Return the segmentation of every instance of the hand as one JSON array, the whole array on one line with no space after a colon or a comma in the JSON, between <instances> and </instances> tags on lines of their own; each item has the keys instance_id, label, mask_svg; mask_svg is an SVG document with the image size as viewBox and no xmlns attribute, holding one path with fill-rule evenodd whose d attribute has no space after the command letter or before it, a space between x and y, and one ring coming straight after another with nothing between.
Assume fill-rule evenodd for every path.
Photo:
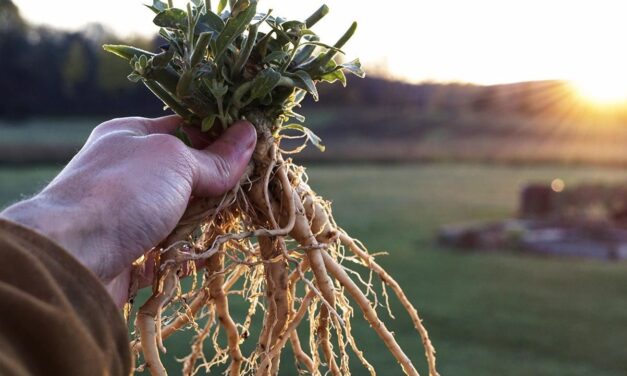
<instances>
[{"instance_id":1,"label":"hand","mask_svg":"<svg viewBox=\"0 0 627 376\"><path fill-rule=\"evenodd\" d=\"M207 146L200 132L189 132L196 147L205 147L201 149L190 148L170 134L182 123L176 115L156 119L126 118L111 120L96 127L82 149L51 183L43 191L32 198L9 207L0 216L37 230L64 247L101 280L119 306L126 301L130 279L130 267L133 261L164 239L174 228L183 214L191 196L206 197L219 196L233 187L242 175L254 149L256 138L255 130L250 123L242 121L233 124L219 139Z\"/></svg>"}]
</instances>

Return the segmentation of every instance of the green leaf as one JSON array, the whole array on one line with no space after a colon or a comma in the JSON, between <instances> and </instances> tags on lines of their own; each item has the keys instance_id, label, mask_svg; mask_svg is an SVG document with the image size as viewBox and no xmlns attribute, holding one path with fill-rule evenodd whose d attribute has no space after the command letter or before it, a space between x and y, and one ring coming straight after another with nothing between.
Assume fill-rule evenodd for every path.
<instances>
[{"instance_id":1,"label":"green leaf","mask_svg":"<svg viewBox=\"0 0 627 376\"><path fill-rule=\"evenodd\" d=\"M306 19L305 23L307 28L311 28L314 25L321 19L329 13L329 9L327 5L323 5L318 9L310 16Z\"/></svg>"},{"instance_id":2,"label":"green leaf","mask_svg":"<svg viewBox=\"0 0 627 376\"><path fill-rule=\"evenodd\" d=\"M184 143L188 146L192 146L192 144L191 140L187 134L183 131L182 127L178 127L180 128L177 128L174 134L174 136L178 138Z\"/></svg>"},{"instance_id":3,"label":"green leaf","mask_svg":"<svg viewBox=\"0 0 627 376\"><path fill-rule=\"evenodd\" d=\"M225 26L223 31L221 32L216 41L216 50L214 54L216 60L218 60L227 49L236 39L239 36L244 32L255 15L256 11L256 3L253 3L235 17L229 19Z\"/></svg>"},{"instance_id":4,"label":"green leaf","mask_svg":"<svg viewBox=\"0 0 627 376\"><path fill-rule=\"evenodd\" d=\"M218 5L217 12L219 14L221 14L226 7L227 3L227 0L220 0Z\"/></svg>"},{"instance_id":5,"label":"green leaf","mask_svg":"<svg viewBox=\"0 0 627 376\"><path fill-rule=\"evenodd\" d=\"M217 114L213 114L203 119L201 127L201 131L203 132L207 132L208 131L214 126L215 121L217 117Z\"/></svg>"},{"instance_id":6,"label":"green leaf","mask_svg":"<svg viewBox=\"0 0 627 376\"><path fill-rule=\"evenodd\" d=\"M153 21L155 25L166 28L173 29L183 30L187 30L188 26L188 20L186 12L180 9L176 8L171 8L165 10L161 12L155 17Z\"/></svg>"},{"instance_id":7,"label":"green leaf","mask_svg":"<svg viewBox=\"0 0 627 376\"><path fill-rule=\"evenodd\" d=\"M135 47L123 45L104 45L103 48L105 50L127 60L131 60L134 56L138 56L147 55L149 58L155 55L151 52L149 52Z\"/></svg>"},{"instance_id":8,"label":"green leaf","mask_svg":"<svg viewBox=\"0 0 627 376\"><path fill-rule=\"evenodd\" d=\"M168 30L164 28L159 28L159 30L158 34L171 44L174 42L175 38L175 36Z\"/></svg>"},{"instance_id":9,"label":"green leaf","mask_svg":"<svg viewBox=\"0 0 627 376\"><path fill-rule=\"evenodd\" d=\"M211 11L208 11L204 20L206 22L202 22L210 29L208 30L218 33L222 32L225 26L225 24L223 20L215 13Z\"/></svg>"},{"instance_id":10,"label":"green leaf","mask_svg":"<svg viewBox=\"0 0 627 376\"><path fill-rule=\"evenodd\" d=\"M295 104L299 104L306 96L307 92L305 90L301 89L295 91L293 101Z\"/></svg>"},{"instance_id":11,"label":"green leaf","mask_svg":"<svg viewBox=\"0 0 627 376\"><path fill-rule=\"evenodd\" d=\"M129 80L130 81L136 83L142 80L142 76L138 74L135 72L132 73L127 76L127 77Z\"/></svg>"},{"instance_id":12,"label":"green leaf","mask_svg":"<svg viewBox=\"0 0 627 376\"><path fill-rule=\"evenodd\" d=\"M365 78L365 72L362 70L360 61L358 58L348 63L341 64L340 67L345 70L361 78Z\"/></svg>"},{"instance_id":13,"label":"green leaf","mask_svg":"<svg viewBox=\"0 0 627 376\"><path fill-rule=\"evenodd\" d=\"M307 119L302 115L297 113L292 111L293 110L286 110L284 113L286 116L295 118L298 121L303 122Z\"/></svg>"},{"instance_id":14,"label":"green leaf","mask_svg":"<svg viewBox=\"0 0 627 376\"><path fill-rule=\"evenodd\" d=\"M174 48L169 48L169 49L160 53L156 55L152 58L152 66L156 68L165 68L172 59L173 59L174 55Z\"/></svg>"},{"instance_id":15,"label":"green leaf","mask_svg":"<svg viewBox=\"0 0 627 376\"><path fill-rule=\"evenodd\" d=\"M191 70L184 72L181 76L177 84L176 89L176 94L179 98L183 98L189 95L194 76L194 72Z\"/></svg>"},{"instance_id":16,"label":"green leaf","mask_svg":"<svg viewBox=\"0 0 627 376\"><path fill-rule=\"evenodd\" d=\"M272 93L269 93L269 94L261 98L260 97L259 103L264 106L268 106L269 105L273 102Z\"/></svg>"},{"instance_id":17,"label":"green leaf","mask_svg":"<svg viewBox=\"0 0 627 376\"><path fill-rule=\"evenodd\" d=\"M277 37L274 41L278 46L283 46L289 43L293 43L293 38L290 37L290 35L286 33L283 29L269 22L267 22L274 32L276 33Z\"/></svg>"},{"instance_id":18,"label":"green leaf","mask_svg":"<svg viewBox=\"0 0 627 376\"><path fill-rule=\"evenodd\" d=\"M308 140L322 152L326 151L325 150L325 146L322 144L322 140L312 131L308 128L300 124L293 123L293 124L284 125L281 129L285 129L296 130L302 132Z\"/></svg>"},{"instance_id":19,"label":"green leaf","mask_svg":"<svg viewBox=\"0 0 627 376\"><path fill-rule=\"evenodd\" d=\"M312 30L308 29L302 29L299 31L299 35L304 36L308 35L309 36L317 35Z\"/></svg>"},{"instance_id":20,"label":"green leaf","mask_svg":"<svg viewBox=\"0 0 627 376\"><path fill-rule=\"evenodd\" d=\"M139 58L138 63L139 61L139 66L143 69L145 69L147 67L148 63L148 59L146 55L141 55Z\"/></svg>"},{"instance_id":21,"label":"green leaf","mask_svg":"<svg viewBox=\"0 0 627 376\"><path fill-rule=\"evenodd\" d=\"M264 63L275 62L279 64L281 64L285 58L286 59L289 56L287 52L281 51L273 51L264 58L263 61Z\"/></svg>"},{"instance_id":22,"label":"green leaf","mask_svg":"<svg viewBox=\"0 0 627 376\"><path fill-rule=\"evenodd\" d=\"M338 80L339 80L345 88L346 84L346 78L344 73L340 70L336 70L323 74L320 78L321 80L326 82L333 83Z\"/></svg>"},{"instance_id":23,"label":"green leaf","mask_svg":"<svg viewBox=\"0 0 627 376\"><path fill-rule=\"evenodd\" d=\"M355 32L357 28L357 22L353 22L348 29L342 36L334 45L335 47L339 49L341 48L351 39Z\"/></svg>"},{"instance_id":24,"label":"green leaf","mask_svg":"<svg viewBox=\"0 0 627 376\"><path fill-rule=\"evenodd\" d=\"M333 83L338 80L346 87L346 77L342 71L340 66L338 66L334 60L328 60L323 67L317 68L318 75L310 72L313 78L317 80L321 80L326 82Z\"/></svg>"},{"instance_id":25,"label":"green leaf","mask_svg":"<svg viewBox=\"0 0 627 376\"><path fill-rule=\"evenodd\" d=\"M226 65L223 65L220 71L220 73L225 82L232 85L233 83L233 82L230 78L230 74L228 69Z\"/></svg>"},{"instance_id":26,"label":"green leaf","mask_svg":"<svg viewBox=\"0 0 627 376\"><path fill-rule=\"evenodd\" d=\"M305 23L295 20L291 20L293 21L288 21L281 24L282 28L287 31L288 30L295 30L299 31L302 29L306 28Z\"/></svg>"},{"instance_id":27,"label":"green leaf","mask_svg":"<svg viewBox=\"0 0 627 376\"><path fill-rule=\"evenodd\" d=\"M168 8L167 4L159 0L153 0L153 4L151 5L146 5L146 7L147 7L157 14L167 9Z\"/></svg>"},{"instance_id":28,"label":"green leaf","mask_svg":"<svg viewBox=\"0 0 627 376\"><path fill-rule=\"evenodd\" d=\"M332 52L343 54L345 53L340 49L336 47L317 41L311 40L313 41L310 41L304 42L299 45L303 46L312 45L325 48Z\"/></svg>"},{"instance_id":29,"label":"green leaf","mask_svg":"<svg viewBox=\"0 0 627 376\"><path fill-rule=\"evenodd\" d=\"M316 46L312 44L308 44L310 45L306 45L299 49L293 59L293 64L297 65L297 66L302 64L306 62L310 57L315 50ZM317 42L319 39L319 37L315 35L307 38L309 41L313 41Z\"/></svg>"},{"instance_id":30,"label":"green leaf","mask_svg":"<svg viewBox=\"0 0 627 376\"><path fill-rule=\"evenodd\" d=\"M309 132L309 139L311 143L315 146L322 152L324 152L326 148L322 143L322 140L317 135L310 131Z\"/></svg>"},{"instance_id":31,"label":"green leaf","mask_svg":"<svg viewBox=\"0 0 627 376\"><path fill-rule=\"evenodd\" d=\"M304 89L306 89L312 96L315 101L318 101L319 98L317 89L315 84L310 75L306 72L302 70L300 70L293 73L304 85Z\"/></svg>"},{"instance_id":32,"label":"green leaf","mask_svg":"<svg viewBox=\"0 0 627 376\"><path fill-rule=\"evenodd\" d=\"M228 91L228 86L214 79L214 80L211 81L209 85L209 89L213 96L218 100L220 100Z\"/></svg>"},{"instance_id":33,"label":"green leaf","mask_svg":"<svg viewBox=\"0 0 627 376\"><path fill-rule=\"evenodd\" d=\"M247 36L243 40L240 50L234 65L233 66L231 72L234 80L242 72L246 63L249 59L257 39L258 29L259 23L253 24L248 27L248 32Z\"/></svg>"},{"instance_id":34,"label":"green leaf","mask_svg":"<svg viewBox=\"0 0 627 376\"><path fill-rule=\"evenodd\" d=\"M231 17L235 17L244 10L248 8L251 4L251 0L238 0L233 6L231 10Z\"/></svg>"},{"instance_id":35,"label":"green leaf","mask_svg":"<svg viewBox=\"0 0 627 376\"><path fill-rule=\"evenodd\" d=\"M169 108L184 119L189 120L193 118L193 114L173 97L168 91L163 88L160 84L155 81L148 79L142 81L147 88L156 96Z\"/></svg>"},{"instance_id":36,"label":"green leaf","mask_svg":"<svg viewBox=\"0 0 627 376\"><path fill-rule=\"evenodd\" d=\"M201 62L207 50L211 37L211 33L205 32L200 34L196 45L190 60L192 68Z\"/></svg>"},{"instance_id":37,"label":"green leaf","mask_svg":"<svg viewBox=\"0 0 627 376\"><path fill-rule=\"evenodd\" d=\"M252 85L251 90L250 99L262 98L272 91L277 85L282 77L280 73L275 70L271 68L267 68L258 74L255 78Z\"/></svg>"}]
</instances>

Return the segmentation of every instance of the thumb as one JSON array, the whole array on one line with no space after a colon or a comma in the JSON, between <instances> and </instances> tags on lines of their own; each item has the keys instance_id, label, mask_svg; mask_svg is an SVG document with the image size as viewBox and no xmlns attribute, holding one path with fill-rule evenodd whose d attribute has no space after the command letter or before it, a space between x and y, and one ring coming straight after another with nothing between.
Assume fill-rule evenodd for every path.
<instances>
[{"instance_id":1,"label":"thumb","mask_svg":"<svg viewBox=\"0 0 627 376\"><path fill-rule=\"evenodd\" d=\"M197 163L194 179L193 194L197 196L219 196L235 186L244 172L254 150L257 138L255 128L248 121L238 121L232 125L213 143L203 150L191 150L196 159Z\"/></svg>"}]
</instances>

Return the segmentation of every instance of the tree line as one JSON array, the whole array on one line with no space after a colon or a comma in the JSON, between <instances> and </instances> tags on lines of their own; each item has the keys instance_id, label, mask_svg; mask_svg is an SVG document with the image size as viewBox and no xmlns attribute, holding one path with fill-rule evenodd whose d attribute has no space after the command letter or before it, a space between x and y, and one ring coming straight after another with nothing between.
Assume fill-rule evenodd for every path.
<instances>
[{"instance_id":1,"label":"tree line","mask_svg":"<svg viewBox=\"0 0 627 376\"><path fill-rule=\"evenodd\" d=\"M9 0L0 0L0 71L3 75L0 79L0 90L2 97L0 104L0 118L21 118L29 116L107 115L112 116L134 113L153 115L161 111L161 107L145 89L131 83L125 78L130 69L124 62L102 51L101 45L106 42L115 42L115 36L100 25L91 25L79 32L69 32L56 30L46 27L29 25L20 15L18 8ZM132 41L152 50L156 41L146 40Z\"/></svg>"},{"instance_id":2,"label":"tree line","mask_svg":"<svg viewBox=\"0 0 627 376\"><path fill-rule=\"evenodd\" d=\"M0 0L0 92L2 96L0 103L0 118L23 118L31 116L117 116L133 115L155 116L163 113L161 104L141 85L134 84L125 79L130 70L125 62L103 51L101 47L103 43L120 43L116 36L101 25L89 25L79 32L62 31L26 23L11 0ZM350 78L347 89L326 84L320 86L321 102L316 106L374 106L411 108L417 111L458 113L480 112L515 113L534 116L552 115L571 110L577 104L566 84L559 81L534 82L491 86L427 83L417 85L375 77L363 79ZM150 50L156 51L161 42L156 35L154 39L126 40L124 42Z\"/></svg>"}]
</instances>

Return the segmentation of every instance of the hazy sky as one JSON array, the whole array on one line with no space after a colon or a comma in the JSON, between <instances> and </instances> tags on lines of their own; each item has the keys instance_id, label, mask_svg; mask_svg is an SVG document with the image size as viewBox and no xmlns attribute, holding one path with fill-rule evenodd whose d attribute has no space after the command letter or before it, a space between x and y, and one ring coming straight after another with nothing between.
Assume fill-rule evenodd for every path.
<instances>
[{"instance_id":1,"label":"hazy sky","mask_svg":"<svg viewBox=\"0 0 627 376\"><path fill-rule=\"evenodd\" d=\"M414 81L432 80L483 83L495 83L556 78L621 87L627 88L627 20L627 1L532 0L439 0L423 1L401 0L394 1L326 0L332 12L314 28L328 41L334 41L354 19L359 22L358 34L345 49L349 58L359 56L367 66L386 67L392 75ZM148 34L156 31L151 26L152 13L141 5L152 0L52 0L14 0L21 10L24 17L33 22L74 29L90 22L101 22L121 34L135 33ZM275 15L304 18L321 4L321 0L260 0L259 9L273 8Z\"/></svg>"}]
</instances>

